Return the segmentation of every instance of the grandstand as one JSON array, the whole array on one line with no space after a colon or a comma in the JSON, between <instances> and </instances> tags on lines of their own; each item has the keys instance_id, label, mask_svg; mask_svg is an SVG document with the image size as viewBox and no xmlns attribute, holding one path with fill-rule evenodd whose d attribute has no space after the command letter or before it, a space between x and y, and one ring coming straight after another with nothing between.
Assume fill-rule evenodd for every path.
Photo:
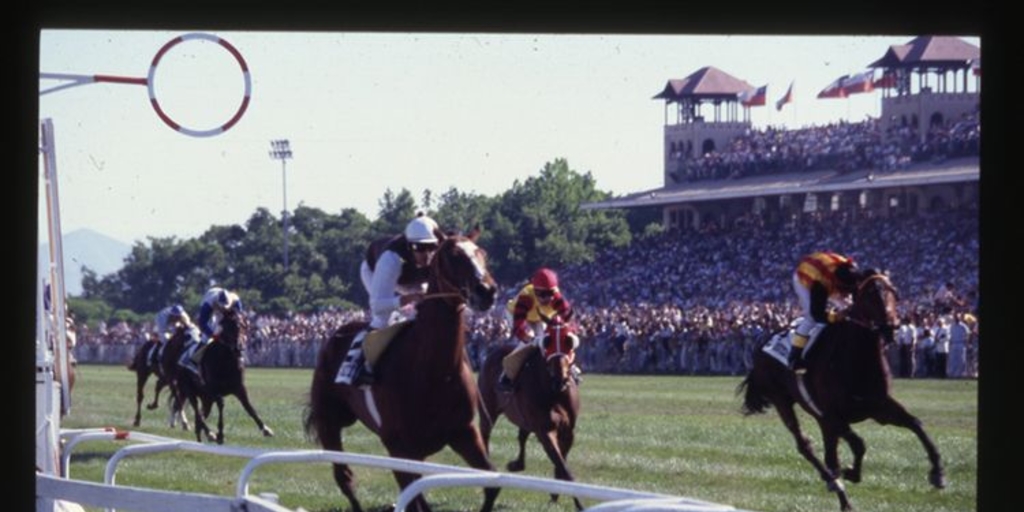
<instances>
[{"instance_id":1,"label":"grandstand","mask_svg":"<svg viewBox=\"0 0 1024 512\"><path fill-rule=\"evenodd\" d=\"M582 206L587 209L661 208L663 227L674 231L699 230L710 222L723 227L754 215L773 225L789 222L801 214L828 211L887 217L978 205L980 175L980 48L954 37L923 36L889 48L867 67L882 74L867 85L850 77L846 90L840 78L838 95L882 90L880 119L790 130L754 130L749 120L749 105L742 100L751 84L708 66L680 80L670 80L654 98L665 102L663 186Z\"/></svg>"}]
</instances>

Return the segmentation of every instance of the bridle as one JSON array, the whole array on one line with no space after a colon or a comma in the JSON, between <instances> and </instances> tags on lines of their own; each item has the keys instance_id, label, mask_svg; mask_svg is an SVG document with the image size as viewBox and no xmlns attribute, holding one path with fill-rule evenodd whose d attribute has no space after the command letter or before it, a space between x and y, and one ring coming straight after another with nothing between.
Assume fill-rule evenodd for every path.
<instances>
[{"instance_id":1,"label":"bridle","mask_svg":"<svg viewBox=\"0 0 1024 512\"><path fill-rule=\"evenodd\" d=\"M447 278L441 270L441 253L445 245L454 245L451 238L448 238L437 251L440 254L435 254L431 261L431 272L438 291L424 295L423 300L443 299L459 311L465 308L470 296L470 287L473 284L467 284L460 286Z\"/></svg>"},{"instance_id":2,"label":"bridle","mask_svg":"<svg viewBox=\"0 0 1024 512\"><path fill-rule=\"evenodd\" d=\"M856 288L853 312L859 313L862 310L860 298L867 289L868 285L876 286L881 285L884 291L890 292L895 296L897 291L889 279L883 274L872 274L866 278ZM881 335L888 341L892 339L896 326L892 325L887 322L878 322L873 319L862 318L858 315L850 315L849 321L866 328L873 333Z\"/></svg>"}]
</instances>

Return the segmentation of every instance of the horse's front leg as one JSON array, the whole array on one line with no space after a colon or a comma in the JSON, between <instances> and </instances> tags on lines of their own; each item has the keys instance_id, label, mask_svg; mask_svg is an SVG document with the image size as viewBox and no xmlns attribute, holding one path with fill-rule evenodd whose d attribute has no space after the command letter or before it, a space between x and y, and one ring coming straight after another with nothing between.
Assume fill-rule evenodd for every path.
<instances>
[{"instance_id":1,"label":"horse's front leg","mask_svg":"<svg viewBox=\"0 0 1024 512\"><path fill-rule=\"evenodd\" d=\"M838 450L839 436L837 432L849 428L844 425L838 426L829 424L825 421L819 420L819 424L821 427L825 457L825 465L831 477L827 483L828 490L837 493L842 511L853 510L845 491L845 487L839 478L841 474L840 466L838 456Z\"/></svg>"},{"instance_id":2,"label":"horse's front leg","mask_svg":"<svg viewBox=\"0 0 1024 512\"><path fill-rule=\"evenodd\" d=\"M513 460L507 463L507 469L511 472L519 472L525 470L525 446L531 432L520 427L517 438L519 451L517 457Z\"/></svg>"},{"instance_id":3,"label":"horse's front leg","mask_svg":"<svg viewBox=\"0 0 1024 512\"><path fill-rule=\"evenodd\" d=\"M148 372L143 372L139 371L137 375L136 405L137 405L135 416L133 422L133 426L137 427L140 426L141 420L141 410L144 399L144 388L149 376Z\"/></svg>"},{"instance_id":4,"label":"horse's front leg","mask_svg":"<svg viewBox=\"0 0 1024 512\"><path fill-rule=\"evenodd\" d=\"M923 428L921 421L906 410L901 404L891 397L887 397L885 404L880 408L880 412L872 417L881 424L892 424L906 428L914 432L926 450L931 466L929 474L929 481L935 488L942 489L946 484L940 455L935 445Z\"/></svg>"},{"instance_id":5,"label":"horse's front leg","mask_svg":"<svg viewBox=\"0 0 1024 512\"><path fill-rule=\"evenodd\" d=\"M494 471L495 469L488 457L488 453L484 445L482 437L479 431L470 425L454 436L449 443L450 447L465 460L470 467L481 470ZM480 512L490 512L493 508L494 504L499 493L499 488L484 488L485 498Z\"/></svg>"},{"instance_id":6,"label":"horse's front leg","mask_svg":"<svg viewBox=\"0 0 1024 512\"><path fill-rule=\"evenodd\" d=\"M554 467L554 478L566 481L574 481L574 478L565 459L565 455L560 446L557 430L552 429L543 435L538 435L538 439L549 459L552 463ZM557 502L559 497L557 494L551 494L551 502ZM578 510L584 509L576 498L575 503Z\"/></svg>"},{"instance_id":7,"label":"horse's front leg","mask_svg":"<svg viewBox=\"0 0 1024 512\"><path fill-rule=\"evenodd\" d=\"M854 459L852 467L842 469L842 477L847 480L854 483L859 483L861 480L862 461L866 452L866 446L862 438L855 433L852 429L848 427L846 432L841 435L853 453Z\"/></svg>"},{"instance_id":8,"label":"horse's front leg","mask_svg":"<svg viewBox=\"0 0 1024 512\"><path fill-rule=\"evenodd\" d=\"M249 399L246 388L243 386L235 393L236 397L240 402L245 410L253 420L254 420L264 437L272 437L274 434L272 430L265 424L256 411Z\"/></svg>"},{"instance_id":9,"label":"horse's front leg","mask_svg":"<svg viewBox=\"0 0 1024 512\"><path fill-rule=\"evenodd\" d=\"M798 451L817 471L822 481L826 482L829 491L837 493L842 510L852 510L842 482L832 474L815 454L810 439L803 435L791 401L773 400L773 404L784 424L794 437Z\"/></svg>"},{"instance_id":10,"label":"horse's front leg","mask_svg":"<svg viewBox=\"0 0 1024 512\"><path fill-rule=\"evenodd\" d=\"M146 406L148 410L156 410L159 406L159 397L162 390L166 385L166 380L158 375L156 384L155 385L155 393L151 403Z\"/></svg>"}]
</instances>

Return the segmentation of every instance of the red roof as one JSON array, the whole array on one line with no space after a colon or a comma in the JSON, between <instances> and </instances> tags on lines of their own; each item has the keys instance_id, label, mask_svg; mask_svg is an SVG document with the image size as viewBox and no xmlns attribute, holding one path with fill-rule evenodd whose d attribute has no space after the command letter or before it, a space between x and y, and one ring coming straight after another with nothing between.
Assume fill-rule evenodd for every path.
<instances>
[{"instance_id":1,"label":"red roof","mask_svg":"<svg viewBox=\"0 0 1024 512\"><path fill-rule=\"evenodd\" d=\"M684 97L702 99L728 99L737 100L737 94L756 88L747 82L734 77L714 67L708 66L700 69L683 79L671 79L662 91L651 99L664 99L670 102Z\"/></svg>"},{"instance_id":2,"label":"red roof","mask_svg":"<svg viewBox=\"0 0 1024 512\"><path fill-rule=\"evenodd\" d=\"M937 67L968 67L971 60L980 58L980 48L957 37L945 36L920 36L903 45L892 45L882 57L868 66L873 68L918 67L924 66Z\"/></svg>"}]
</instances>

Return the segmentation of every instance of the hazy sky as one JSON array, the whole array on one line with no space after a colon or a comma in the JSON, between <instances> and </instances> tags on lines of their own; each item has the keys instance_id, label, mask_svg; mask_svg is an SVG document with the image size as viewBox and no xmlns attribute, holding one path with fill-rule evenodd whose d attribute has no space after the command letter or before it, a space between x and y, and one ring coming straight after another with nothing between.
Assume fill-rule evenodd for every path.
<instances>
[{"instance_id":1,"label":"hazy sky","mask_svg":"<svg viewBox=\"0 0 1024 512\"><path fill-rule=\"evenodd\" d=\"M592 173L599 189L621 194L661 187L664 102L652 99L669 81L711 65L754 86L768 85L768 105L751 109L753 125L801 126L878 116L881 92L856 95L846 99L815 99L818 92L838 77L863 71L892 45L906 43L916 36L707 36L508 34L459 33L257 32L219 31L211 33L236 47L251 72L250 107L232 128L217 136L196 138L170 128L153 112L145 86L98 82L39 96L39 115L54 122L63 231L90 228L129 243L151 236L195 237L214 224L244 223L259 206L279 216L283 205L282 164L268 155L271 139L288 138L295 156L287 162L287 206L308 205L333 213L352 206L373 219L384 191L407 189L419 200L425 188L439 194L450 188L492 196L537 173L546 162L565 157L573 170ZM235 114L245 94L243 75L236 59L224 48L207 40L189 40L172 47L162 56L154 74L156 100L169 117L187 128L202 131L219 127ZM39 72L146 77L157 51L174 37L199 30L164 31L42 30ZM794 101L779 112L773 107L792 82ZM40 90L64 83L40 79ZM963 36L965 40L980 47L980 37Z\"/></svg>"}]
</instances>

